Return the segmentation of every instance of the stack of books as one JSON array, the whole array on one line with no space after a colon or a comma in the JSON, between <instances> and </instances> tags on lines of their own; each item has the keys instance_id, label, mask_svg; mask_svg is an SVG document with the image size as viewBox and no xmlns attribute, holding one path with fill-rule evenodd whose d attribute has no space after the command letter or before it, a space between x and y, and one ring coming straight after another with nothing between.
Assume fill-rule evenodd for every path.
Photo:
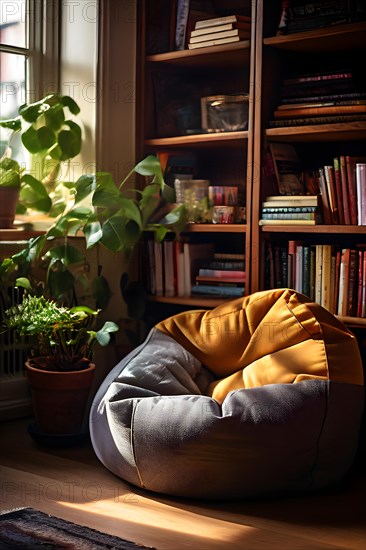
<instances>
[{"instance_id":1,"label":"stack of books","mask_svg":"<svg viewBox=\"0 0 366 550\"><path fill-rule=\"evenodd\" d=\"M216 253L213 259L204 261L200 260L194 282L191 291L192 295L207 295L221 297L239 297L244 295L246 275L245 272L245 261L243 255L229 254L222 255Z\"/></svg>"},{"instance_id":2,"label":"stack of books","mask_svg":"<svg viewBox=\"0 0 366 550\"><path fill-rule=\"evenodd\" d=\"M273 118L270 122L270 127L278 127L313 124L333 123L366 120L366 90L361 85L353 70L347 69L337 71L296 75L283 81L283 85L280 91L281 100L274 113Z\"/></svg>"},{"instance_id":3,"label":"stack of books","mask_svg":"<svg viewBox=\"0 0 366 550\"><path fill-rule=\"evenodd\" d=\"M362 20L364 20L366 15L366 7L364 2L350 2L347 0L326 0L314 2L299 0L287 0L282 2L282 9L277 34L280 35L290 34L315 29L324 28L332 26Z\"/></svg>"},{"instance_id":4,"label":"stack of books","mask_svg":"<svg viewBox=\"0 0 366 550\"><path fill-rule=\"evenodd\" d=\"M191 32L188 44L188 49L193 49L213 46L241 41L250 39L251 19L249 16L237 15L230 15L221 17L202 20L196 22L194 28Z\"/></svg>"},{"instance_id":5,"label":"stack of books","mask_svg":"<svg viewBox=\"0 0 366 550\"><path fill-rule=\"evenodd\" d=\"M320 195L309 195L287 196L280 195L276 196L270 196L262 203L261 218L258 225L314 225L323 223L323 221L320 204Z\"/></svg>"}]
</instances>

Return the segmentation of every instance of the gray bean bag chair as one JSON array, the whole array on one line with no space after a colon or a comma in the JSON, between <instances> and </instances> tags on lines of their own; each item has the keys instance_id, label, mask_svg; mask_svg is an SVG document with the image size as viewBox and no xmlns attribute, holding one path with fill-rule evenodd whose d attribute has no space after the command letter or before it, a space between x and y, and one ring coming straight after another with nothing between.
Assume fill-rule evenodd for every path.
<instances>
[{"instance_id":1,"label":"gray bean bag chair","mask_svg":"<svg viewBox=\"0 0 366 550\"><path fill-rule=\"evenodd\" d=\"M156 325L142 344L119 363L103 381L93 401L90 416L90 431L93 447L100 461L114 474L137 486L154 492L183 497L210 499L237 499L308 493L338 482L349 470L356 455L364 400L363 371L357 342L351 332L331 314L304 296L289 288L258 293L228 302L212 310L194 310L175 315Z\"/></svg>"}]
</instances>

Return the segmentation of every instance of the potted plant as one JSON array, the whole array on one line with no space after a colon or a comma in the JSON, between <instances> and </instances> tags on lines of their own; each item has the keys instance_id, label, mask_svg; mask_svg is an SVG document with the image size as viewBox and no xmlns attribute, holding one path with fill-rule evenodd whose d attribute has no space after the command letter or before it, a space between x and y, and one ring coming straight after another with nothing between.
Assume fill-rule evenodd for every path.
<instances>
[{"instance_id":1,"label":"potted plant","mask_svg":"<svg viewBox=\"0 0 366 550\"><path fill-rule=\"evenodd\" d=\"M5 155L0 161L0 228L7 229L12 228L14 221L18 203L21 184L21 171L19 163Z\"/></svg>"},{"instance_id":2,"label":"potted plant","mask_svg":"<svg viewBox=\"0 0 366 550\"><path fill-rule=\"evenodd\" d=\"M94 374L93 352L96 343L105 346L110 342L111 334L118 330L118 326L112 322L105 322L100 329L96 330L97 319L100 312L84 306L66 307L58 304L44 295L31 292L29 280L23 277L17 281L17 286L22 287L24 291L21 303L6 310L3 320L3 330L12 330L18 336L28 338L30 352L26 362L26 373L30 386L37 430L40 434L71 436L80 433Z\"/></svg>"}]
</instances>

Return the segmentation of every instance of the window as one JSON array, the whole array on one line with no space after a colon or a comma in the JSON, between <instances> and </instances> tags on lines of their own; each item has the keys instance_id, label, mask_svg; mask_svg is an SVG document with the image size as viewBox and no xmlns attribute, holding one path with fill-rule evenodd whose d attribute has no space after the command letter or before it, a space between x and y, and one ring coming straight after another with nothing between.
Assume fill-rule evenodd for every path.
<instances>
[{"instance_id":1,"label":"window","mask_svg":"<svg viewBox=\"0 0 366 550\"><path fill-rule=\"evenodd\" d=\"M45 93L59 91L59 42L60 0L1 0L0 5L0 115L1 119L11 118L17 115L19 106L26 102L40 99ZM0 128L0 157L4 152L8 138L6 130ZM12 158L18 158L16 142L12 142Z\"/></svg>"}]
</instances>

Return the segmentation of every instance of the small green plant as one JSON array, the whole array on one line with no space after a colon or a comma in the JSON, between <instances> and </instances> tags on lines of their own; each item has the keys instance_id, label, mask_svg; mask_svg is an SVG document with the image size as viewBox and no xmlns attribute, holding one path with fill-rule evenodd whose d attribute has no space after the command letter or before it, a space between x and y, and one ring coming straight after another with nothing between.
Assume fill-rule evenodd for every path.
<instances>
[{"instance_id":1,"label":"small green plant","mask_svg":"<svg viewBox=\"0 0 366 550\"><path fill-rule=\"evenodd\" d=\"M29 338L32 361L37 368L56 371L67 371L80 370L87 368L93 356L94 347L97 342L103 346L109 345L112 334L120 328L114 323L108 321L98 330L94 330L100 310L94 310L85 306L78 306L71 308L60 305L42 295L38 296L29 292L29 281L25 279L19 279L16 284L25 288L22 302L6 310L3 322L3 330L13 330L17 335Z\"/></svg>"},{"instance_id":2,"label":"small green plant","mask_svg":"<svg viewBox=\"0 0 366 550\"><path fill-rule=\"evenodd\" d=\"M12 187L20 189L21 183L21 175L22 171L20 165L16 160L6 157L4 157L0 162L0 187Z\"/></svg>"}]
</instances>

